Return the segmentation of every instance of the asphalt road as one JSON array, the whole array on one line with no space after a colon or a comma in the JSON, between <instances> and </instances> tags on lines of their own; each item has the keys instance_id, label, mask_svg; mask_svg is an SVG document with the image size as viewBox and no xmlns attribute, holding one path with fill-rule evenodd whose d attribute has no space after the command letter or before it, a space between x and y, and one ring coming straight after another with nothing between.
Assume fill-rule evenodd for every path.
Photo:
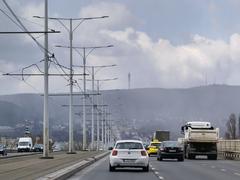
<instances>
[{"instance_id":1,"label":"asphalt road","mask_svg":"<svg viewBox=\"0 0 240 180\"><path fill-rule=\"evenodd\" d=\"M192 179L197 180L240 180L240 161L216 160L218 161L210 160L186 160L183 162L179 162L175 160L171 160L157 161L155 156L150 158L150 164L151 170L148 172L143 172L139 169L124 169L113 172L108 172L108 157L105 158L90 166L71 177L69 180L131 180L157 180L161 179L172 180L188 180Z\"/></svg>"}]
</instances>

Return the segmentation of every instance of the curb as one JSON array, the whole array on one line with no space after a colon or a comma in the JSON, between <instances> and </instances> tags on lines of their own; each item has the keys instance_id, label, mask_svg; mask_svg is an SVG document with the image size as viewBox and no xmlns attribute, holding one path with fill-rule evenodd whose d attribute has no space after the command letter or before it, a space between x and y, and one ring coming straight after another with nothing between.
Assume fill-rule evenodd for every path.
<instances>
[{"instance_id":1,"label":"curb","mask_svg":"<svg viewBox=\"0 0 240 180\"><path fill-rule=\"evenodd\" d=\"M68 167L61 169L53 173L51 173L39 178L36 179L38 180L63 180L70 177L75 174L79 171L92 164L102 158L108 155L110 153L108 152L104 152L104 153L97 155L93 157L88 158Z\"/></svg>"}]
</instances>

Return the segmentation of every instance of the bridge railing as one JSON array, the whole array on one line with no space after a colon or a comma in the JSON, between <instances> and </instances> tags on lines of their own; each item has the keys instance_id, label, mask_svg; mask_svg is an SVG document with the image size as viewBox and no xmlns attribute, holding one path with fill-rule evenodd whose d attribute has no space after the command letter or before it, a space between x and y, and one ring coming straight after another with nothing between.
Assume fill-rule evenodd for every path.
<instances>
[{"instance_id":1,"label":"bridge railing","mask_svg":"<svg viewBox=\"0 0 240 180\"><path fill-rule=\"evenodd\" d=\"M222 157L224 159L240 160L240 139L236 140L219 140L218 145L218 152L221 158Z\"/></svg>"}]
</instances>

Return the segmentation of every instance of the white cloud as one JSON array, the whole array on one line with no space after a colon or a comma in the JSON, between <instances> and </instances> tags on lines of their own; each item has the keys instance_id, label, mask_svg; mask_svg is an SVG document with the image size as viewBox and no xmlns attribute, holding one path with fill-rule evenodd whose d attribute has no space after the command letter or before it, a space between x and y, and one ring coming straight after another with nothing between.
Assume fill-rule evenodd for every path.
<instances>
[{"instance_id":1,"label":"white cloud","mask_svg":"<svg viewBox=\"0 0 240 180\"><path fill-rule=\"evenodd\" d=\"M127 88L127 75L130 71L132 75L132 87L163 87L167 88L180 87L186 87L203 85L207 76L210 83L219 83L240 84L239 76L240 56L240 34L235 33L230 36L228 41L220 39L212 39L195 33L191 38L191 41L177 46L167 39L160 38L155 42L148 33L138 30L137 26L139 22L127 7L119 3L101 2L83 7L79 13L80 17L109 15L110 18L102 20L96 20L84 22L74 34L74 45L87 46L114 44L114 48L96 50L89 55L87 59L88 65L96 65L117 64L118 67L102 70L97 73L97 79L106 78L119 77L118 81L111 82L103 84L103 88ZM57 35L51 35L49 46L56 44L68 45L68 35L64 29L59 25L54 24L56 28L61 30L63 34ZM42 3L30 3L26 7L23 11L22 9L23 16L40 15L43 7ZM61 79L53 78L51 85L52 92L69 89L66 87L67 81ZM54 49L56 55L64 65L69 65L69 52L67 49ZM28 82L42 91L42 79L34 78L29 78ZM16 86L16 92L30 90L27 86L21 84ZM83 60L78 54L74 53L74 64L80 64ZM36 57L43 57L40 51ZM52 68L52 72L58 72ZM4 67L5 62L0 65ZM78 69L79 73L83 71ZM4 83L12 83L4 81Z\"/></svg>"}]
</instances>

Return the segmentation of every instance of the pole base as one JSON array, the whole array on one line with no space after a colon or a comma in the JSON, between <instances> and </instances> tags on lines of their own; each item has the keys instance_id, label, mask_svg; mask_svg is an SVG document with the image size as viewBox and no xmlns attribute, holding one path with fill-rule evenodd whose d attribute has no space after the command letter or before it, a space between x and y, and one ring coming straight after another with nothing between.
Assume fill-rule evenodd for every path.
<instances>
[{"instance_id":1,"label":"pole base","mask_svg":"<svg viewBox=\"0 0 240 180\"><path fill-rule=\"evenodd\" d=\"M54 159L54 157L53 156L43 157L43 156L39 158L41 159Z\"/></svg>"},{"instance_id":2,"label":"pole base","mask_svg":"<svg viewBox=\"0 0 240 180\"><path fill-rule=\"evenodd\" d=\"M77 152L68 152L65 154L77 154Z\"/></svg>"}]
</instances>

